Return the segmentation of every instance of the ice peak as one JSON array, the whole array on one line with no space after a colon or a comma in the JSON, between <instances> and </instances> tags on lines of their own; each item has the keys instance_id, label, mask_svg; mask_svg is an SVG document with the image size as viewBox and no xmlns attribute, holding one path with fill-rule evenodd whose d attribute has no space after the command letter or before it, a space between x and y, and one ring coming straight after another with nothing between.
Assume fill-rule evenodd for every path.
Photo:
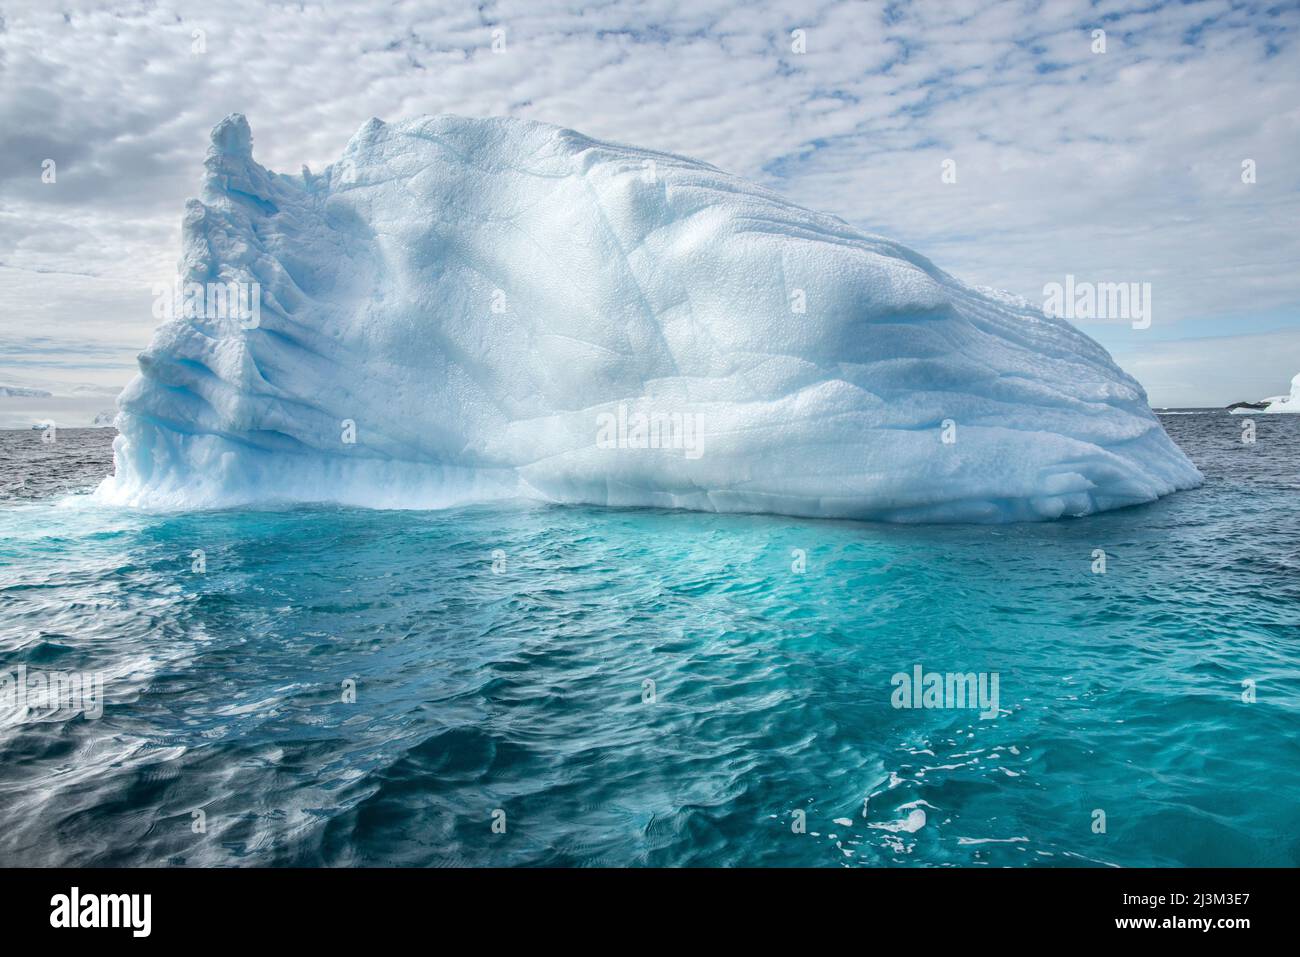
<instances>
[{"instance_id":1,"label":"ice peak","mask_svg":"<svg viewBox=\"0 0 1300 957\"><path fill-rule=\"evenodd\" d=\"M275 212L277 208L272 199L272 176L252 158L252 129L243 113L231 113L212 129L211 142L204 163L206 171L203 186L203 197L208 203L216 205L234 203L254 206L264 214Z\"/></svg>"},{"instance_id":2,"label":"ice peak","mask_svg":"<svg viewBox=\"0 0 1300 957\"><path fill-rule=\"evenodd\" d=\"M245 115L241 113L231 113L214 126L211 132L212 150L216 153L252 159L252 137L251 128Z\"/></svg>"}]
</instances>

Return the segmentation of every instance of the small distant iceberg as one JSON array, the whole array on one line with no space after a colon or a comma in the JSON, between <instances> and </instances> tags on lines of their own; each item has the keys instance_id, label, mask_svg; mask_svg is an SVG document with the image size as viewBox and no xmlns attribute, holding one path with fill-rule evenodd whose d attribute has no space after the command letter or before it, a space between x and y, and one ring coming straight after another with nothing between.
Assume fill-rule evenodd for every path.
<instances>
[{"instance_id":1,"label":"small distant iceberg","mask_svg":"<svg viewBox=\"0 0 1300 957\"><path fill-rule=\"evenodd\" d=\"M1234 414L1243 414L1258 413L1263 414L1300 413L1300 373L1291 380L1291 390L1289 394L1270 397L1253 402L1236 402L1226 408Z\"/></svg>"}]
</instances>

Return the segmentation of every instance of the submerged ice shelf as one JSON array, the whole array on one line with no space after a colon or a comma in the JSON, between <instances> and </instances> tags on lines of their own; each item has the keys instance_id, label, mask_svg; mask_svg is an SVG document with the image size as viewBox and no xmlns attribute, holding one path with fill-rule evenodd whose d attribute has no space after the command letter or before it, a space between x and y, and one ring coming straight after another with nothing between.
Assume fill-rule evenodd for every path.
<instances>
[{"instance_id":1,"label":"submerged ice shelf","mask_svg":"<svg viewBox=\"0 0 1300 957\"><path fill-rule=\"evenodd\" d=\"M1200 473L1165 434L1138 384L1086 335L1020 300L966 286L910 250L684 157L591 140L571 130L525 121L434 116L391 125L372 119L351 139L340 161L320 173L276 174L256 164L245 117L233 114L214 128L201 197L186 204L181 275L185 283L254 291L257 316L214 313L166 320L140 359L140 373L122 394L114 473L98 491L106 501L168 508L270 501L329 501L375 507L433 507L516 495L548 501L909 521L1004 521L1078 515L1146 501L1200 483Z\"/></svg>"}]
</instances>

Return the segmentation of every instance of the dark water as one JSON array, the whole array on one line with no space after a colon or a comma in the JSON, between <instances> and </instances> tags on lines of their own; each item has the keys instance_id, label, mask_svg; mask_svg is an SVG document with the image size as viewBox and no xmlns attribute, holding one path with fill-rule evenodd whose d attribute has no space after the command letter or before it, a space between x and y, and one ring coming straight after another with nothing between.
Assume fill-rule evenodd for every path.
<instances>
[{"instance_id":1,"label":"dark water","mask_svg":"<svg viewBox=\"0 0 1300 957\"><path fill-rule=\"evenodd\" d=\"M754 517L513 505L421 513L324 508L168 514L101 508L80 497L108 468L112 430L63 430L51 447L35 432L0 432L0 670L97 675L103 680L103 717L89 720L73 706L47 716L0 710L0 864L825 865L1297 865L1300 852L1300 416L1255 416L1257 442L1242 444L1242 416L1166 415L1164 425L1207 475L1206 486L1145 506L1081 520L996 527L906 527ZM891 676L919 664L929 671L999 674L998 717L985 721L972 709L895 709ZM1095 549L1106 551L1106 574L1093 574Z\"/></svg>"}]
</instances>

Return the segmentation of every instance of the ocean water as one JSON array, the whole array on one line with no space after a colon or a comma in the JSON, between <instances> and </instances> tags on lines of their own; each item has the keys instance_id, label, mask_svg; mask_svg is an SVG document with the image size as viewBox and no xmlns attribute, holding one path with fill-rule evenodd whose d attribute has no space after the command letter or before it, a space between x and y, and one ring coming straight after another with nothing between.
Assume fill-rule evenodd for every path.
<instances>
[{"instance_id":1,"label":"ocean water","mask_svg":"<svg viewBox=\"0 0 1300 957\"><path fill-rule=\"evenodd\" d=\"M1205 487L1123 512L1044 524L924 527L514 504L427 513L311 507L173 514L100 508L84 495L109 468L111 430L64 430L50 446L35 432L0 432L0 673L68 673L102 679L102 716L84 699L54 712L0 711L0 865L792 865L797 866L1298 865L1300 849L1300 416L1255 416L1256 443L1242 443L1243 418L1209 412L1161 419L1206 475ZM893 675L923 670L998 675L997 717L968 708L894 708Z\"/></svg>"}]
</instances>

